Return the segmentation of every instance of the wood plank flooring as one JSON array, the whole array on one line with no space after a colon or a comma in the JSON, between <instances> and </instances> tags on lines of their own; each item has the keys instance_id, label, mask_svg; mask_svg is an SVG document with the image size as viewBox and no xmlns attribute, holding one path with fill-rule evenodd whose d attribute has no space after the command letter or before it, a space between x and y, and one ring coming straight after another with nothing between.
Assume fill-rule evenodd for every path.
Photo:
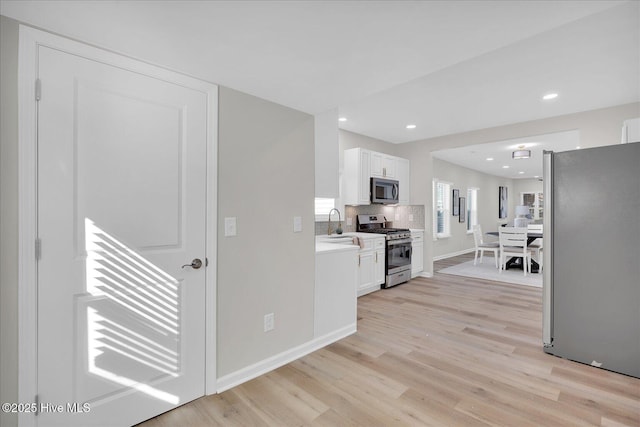
<instances>
[{"instance_id":1,"label":"wood plank flooring","mask_svg":"<svg viewBox=\"0 0 640 427\"><path fill-rule=\"evenodd\" d=\"M405 284L361 297L358 301L358 333L258 378L220 394L202 398L141 424L140 427L189 426L555 426L640 426L640 380L544 354L541 344L541 289L440 274L431 279L419 278ZM457 258L435 262L435 270L470 259L467 254Z\"/></svg>"}]
</instances>

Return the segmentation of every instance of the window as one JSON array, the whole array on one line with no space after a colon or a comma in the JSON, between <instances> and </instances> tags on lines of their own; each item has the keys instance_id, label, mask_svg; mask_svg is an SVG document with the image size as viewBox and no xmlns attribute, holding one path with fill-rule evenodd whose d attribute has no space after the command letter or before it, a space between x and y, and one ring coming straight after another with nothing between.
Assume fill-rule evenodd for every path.
<instances>
[{"instance_id":1,"label":"window","mask_svg":"<svg viewBox=\"0 0 640 427\"><path fill-rule=\"evenodd\" d=\"M521 205L528 206L530 211L531 219L538 220L543 219L544 198L542 192L526 192L521 194Z\"/></svg>"},{"instance_id":2,"label":"window","mask_svg":"<svg viewBox=\"0 0 640 427\"><path fill-rule=\"evenodd\" d=\"M478 188L469 188L467 191L467 233L473 233L473 227L478 224L478 208L477 203Z\"/></svg>"},{"instance_id":3,"label":"window","mask_svg":"<svg viewBox=\"0 0 640 427\"><path fill-rule=\"evenodd\" d=\"M331 198L315 198L315 221L328 221L328 215L331 210L335 207L335 199Z\"/></svg>"},{"instance_id":4,"label":"window","mask_svg":"<svg viewBox=\"0 0 640 427\"><path fill-rule=\"evenodd\" d=\"M451 210L451 184L443 181L435 180L433 182L433 235L437 238L442 238L449 237L451 232L450 222Z\"/></svg>"}]
</instances>

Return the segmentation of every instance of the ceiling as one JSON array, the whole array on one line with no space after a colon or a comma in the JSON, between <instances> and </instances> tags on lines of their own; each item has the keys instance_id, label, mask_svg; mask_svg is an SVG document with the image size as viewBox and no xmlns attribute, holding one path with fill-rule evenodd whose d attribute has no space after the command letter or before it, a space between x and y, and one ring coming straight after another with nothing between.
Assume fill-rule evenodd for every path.
<instances>
[{"instance_id":1,"label":"ceiling","mask_svg":"<svg viewBox=\"0 0 640 427\"><path fill-rule=\"evenodd\" d=\"M432 152L433 157L488 174L513 179L542 178L543 150L560 152L587 147L580 147L580 137L578 129L563 132L519 138L515 139L467 146L439 151ZM531 156L526 159L512 159L513 151L522 149L531 151Z\"/></svg>"},{"instance_id":2,"label":"ceiling","mask_svg":"<svg viewBox=\"0 0 640 427\"><path fill-rule=\"evenodd\" d=\"M337 108L347 121L340 124L341 128L393 143L404 142L640 101L640 2L634 1L221 1L1 1L1 14L35 26L106 48L313 114ZM551 90L560 95L552 102L542 102L540 97ZM409 123L417 125L413 130L404 128Z\"/></svg>"}]
</instances>

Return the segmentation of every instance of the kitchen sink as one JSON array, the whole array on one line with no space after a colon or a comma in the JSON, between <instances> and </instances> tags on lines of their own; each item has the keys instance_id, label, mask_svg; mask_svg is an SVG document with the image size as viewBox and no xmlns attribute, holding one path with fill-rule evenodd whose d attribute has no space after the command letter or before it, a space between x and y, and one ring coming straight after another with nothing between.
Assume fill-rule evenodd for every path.
<instances>
[{"instance_id":1,"label":"kitchen sink","mask_svg":"<svg viewBox=\"0 0 640 427\"><path fill-rule=\"evenodd\" d=\"M328 243L334 243L351 244L353 241L353 237L351 236L337 235L333 235L329 236L323 236L322 240Z\"/></svg>"}]
</instances>

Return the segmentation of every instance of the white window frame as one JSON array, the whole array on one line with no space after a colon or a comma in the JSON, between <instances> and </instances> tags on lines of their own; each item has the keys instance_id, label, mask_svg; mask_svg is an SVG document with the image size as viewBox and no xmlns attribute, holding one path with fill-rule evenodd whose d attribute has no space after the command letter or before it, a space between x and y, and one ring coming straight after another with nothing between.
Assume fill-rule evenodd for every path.
<instances>
[{"instance_id":1,"label":"white window frame","mask_svg":"<svg viewBox=\"0 0 640 427\"><path fill-rule=\"evenodd\" d=\"M329 221L329 213L332 209L336 207L336 199L332 198L315 198L314 202L315 216L315 222L325 221Z\"/></svg>"},{"instance_id":2,"label":"white window frame","mask_svg":"<svg viewBox=\"0 0 640 427\"><path fill-rule=\"evenodd\" d=\"M448 238L451 236L451 210L452 196L451 194L453 183L437 179L433 179L433 210L432 214L433 218L433 236L434 240ZM445 186L442 193L443 195L442 205L443 219L443 232L438 234L438 221L437 223L438 213L438 188L439 184Z\"/></svg>"},{"instance_id":3,"label":"white window frame","mask_svg":"<svg viewBox=\"0 0 640 427\"><path fill-rule=\"evenodd\" d=\"M479 188L471 187L467 189L467 201L466 205L467 213L467 222L466 226L467 230L467 234L473 233L473 226L478 224L478 196Z\"/></svg>"}]
</instances>

